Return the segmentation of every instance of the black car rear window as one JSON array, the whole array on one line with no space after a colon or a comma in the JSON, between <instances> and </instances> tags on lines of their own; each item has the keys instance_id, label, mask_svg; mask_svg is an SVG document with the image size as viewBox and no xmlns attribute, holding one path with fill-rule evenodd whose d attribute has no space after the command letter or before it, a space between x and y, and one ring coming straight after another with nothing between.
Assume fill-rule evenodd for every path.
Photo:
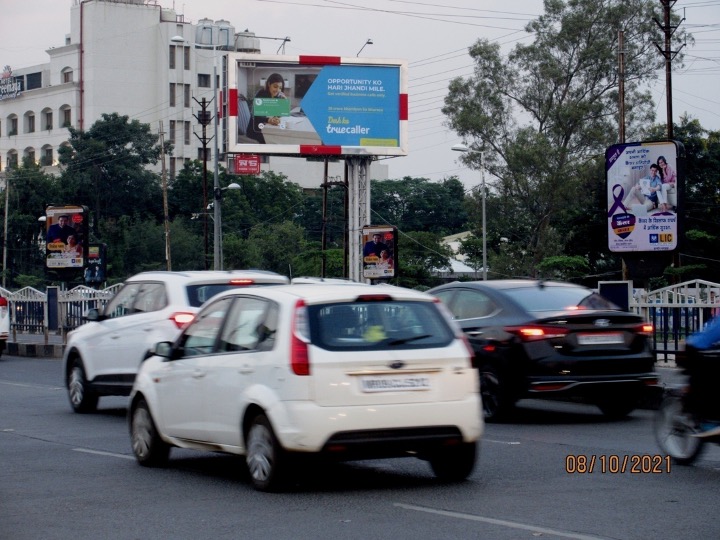
<instances>
[{"instance_id":1,"label":"black car rear window","mask_svg":"<svg viewBox=\"0 0 720 540\"><path fill-rule=\"evenodd\" d=\"M621 309L605 298L594 292L586 289L571 287L531 287L523 288L504 289L504 293L515 301L525 309L531 312L550 311L557 311L571 309L607 309L616 310Z\"/></svg>"},{"instance_id":2,"label":"black car rear window","mask_svg":"<svg viewBox=\"0 0 720 540\"><path fill-rule=\"evenodd\" d=\"M405 301L358 301L360 302L326 304L309 306L308 311L311 339L312 343L327 350L390 350L445 347L454 339L454 334L434 303Z\"/></svg>"},{"instance_id":3,"label":"black car rear window","mask_svg":"<svg viewBox=\"0 0 720 540\"><path fill-rule=\"evenodd\" d=\"M278 283L259 283L257 282L250 285L244 284L222 283L186 285L187 294L190 306L195 307L199 307L212 297L218 294L234 288L243 287L252 287L274 285L278 285Z\"/></svg>"}]
</instances>

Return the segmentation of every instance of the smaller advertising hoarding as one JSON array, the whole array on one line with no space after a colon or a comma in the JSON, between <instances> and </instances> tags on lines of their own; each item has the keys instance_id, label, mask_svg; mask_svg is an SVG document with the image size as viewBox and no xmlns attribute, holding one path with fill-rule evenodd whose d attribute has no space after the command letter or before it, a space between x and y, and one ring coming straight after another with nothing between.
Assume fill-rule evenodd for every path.
<instances>
[{"instance_id":1,"label":"smaller advertising hoarding","mask_svg":"<svg viewBox=\"0 0 720 540\"><path fill-rule=\"evenodd\" d=\"M87 235L87 208L82 206L48 206L46 210L46 266L48 270L82 269L85 262Z\"/></svg>"},{"instance_id":2,"label":"smaller advertising hoarding","mask_svg":"<svg viewBox=\"0 0 720 540\"><path fill-rule=\"evenodd\" d=\"M390 226L370 226L362 229L363 249L362 261L363 275L364 279L389 279L396 276L397 268L397 228Z\"/></svg>"},{"instance_id":3,"label":"smaller advertising hoarding","mask_svg":"<svg viewBox=\"0 0 720 540\"><path fill-rule=\"evenodd\" d=\"M229 57L228 122L230 137L229 152L236 153L334 155L407 155L407 98L406 63L394 60L307 56L266 56L254 54L230 53Z\"/></svg>"},{"instance_id":4,"label":"smaller advertising hoarding","mask_svg":"<svg viewBox=\"0 0 720 540\"><path fill-rule=\"evenodd\" d=\"M606 150L607 217L609 249L614 252L646 252L671 251L677 247L678 233L678 152L677 143L670 141L660 142L641 142L613 145Z\"/></svg>"}]
</instances>

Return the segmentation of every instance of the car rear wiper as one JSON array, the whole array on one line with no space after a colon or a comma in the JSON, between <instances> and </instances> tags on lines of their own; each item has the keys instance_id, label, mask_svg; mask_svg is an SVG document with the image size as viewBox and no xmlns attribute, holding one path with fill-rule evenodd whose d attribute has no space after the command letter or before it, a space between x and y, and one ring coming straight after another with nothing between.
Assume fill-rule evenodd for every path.
<instances>
[{"instance_id":1,"label":"car rear wiper","mask_svg":"<svg viewBox=\"0 0 720 540\"><path fill-rule=\"evenodd\" d=\"M391 346L403 344L413 341L422 339L427 338L433 336L430 334L421 334L423 335L418 335L402 338L395 339L388 341L387 345Z\"/></svg>"}]
</instances>

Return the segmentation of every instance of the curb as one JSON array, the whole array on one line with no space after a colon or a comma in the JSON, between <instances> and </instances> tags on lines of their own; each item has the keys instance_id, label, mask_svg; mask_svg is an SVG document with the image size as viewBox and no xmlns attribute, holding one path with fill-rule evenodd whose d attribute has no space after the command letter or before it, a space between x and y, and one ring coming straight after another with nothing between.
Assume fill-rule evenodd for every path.
<instances>
[{"instance_id":1,"label":"curb","mask_svg":"<svg viewBox=\"0 0 720 540\"><path fill-rule=\"evenodd\" d=\"M6 347L5 354L13 356L49 358L61 359L64 351L64 345L50 344L39 344L27 343L7 342Z\"/></svg>"}]
</instances>

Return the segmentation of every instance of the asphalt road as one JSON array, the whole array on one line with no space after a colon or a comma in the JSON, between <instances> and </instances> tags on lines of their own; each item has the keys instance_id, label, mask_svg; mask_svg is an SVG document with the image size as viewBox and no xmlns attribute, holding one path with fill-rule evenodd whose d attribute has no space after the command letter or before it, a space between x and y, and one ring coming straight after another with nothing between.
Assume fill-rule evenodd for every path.
<instances>
[{"instance_id":1,"label":"asphalt road","mask_svg":"<svg viewBox=\"0 0 720 540\"><path fill-rule=\"evenodd\" d=\"M308 475L287 493L265 494L253 491L240 458L174 449L168 468L149 469L138 466L132 457L125 419L125 398L102 398L97 415L72 414L61 380L59 360L10 357L0 359L0 537L11 540L46 539L246 538L251 539L406 539L489 538L502 540L532 538L609 539L643 539L716 538L718 533L717 504L720 491L720 446L709 447L695 467L679 467L655 456L659 453L651 432L652 410L637 410L626 421L608 422L591 406L523 401L511 423L488 425L475 472L467 482L446 485L437 482L426 463L413 459L370 461L326 466ZM663 378L677 378L676 371L662 370Z\"/></svg>"}]
</instances>

